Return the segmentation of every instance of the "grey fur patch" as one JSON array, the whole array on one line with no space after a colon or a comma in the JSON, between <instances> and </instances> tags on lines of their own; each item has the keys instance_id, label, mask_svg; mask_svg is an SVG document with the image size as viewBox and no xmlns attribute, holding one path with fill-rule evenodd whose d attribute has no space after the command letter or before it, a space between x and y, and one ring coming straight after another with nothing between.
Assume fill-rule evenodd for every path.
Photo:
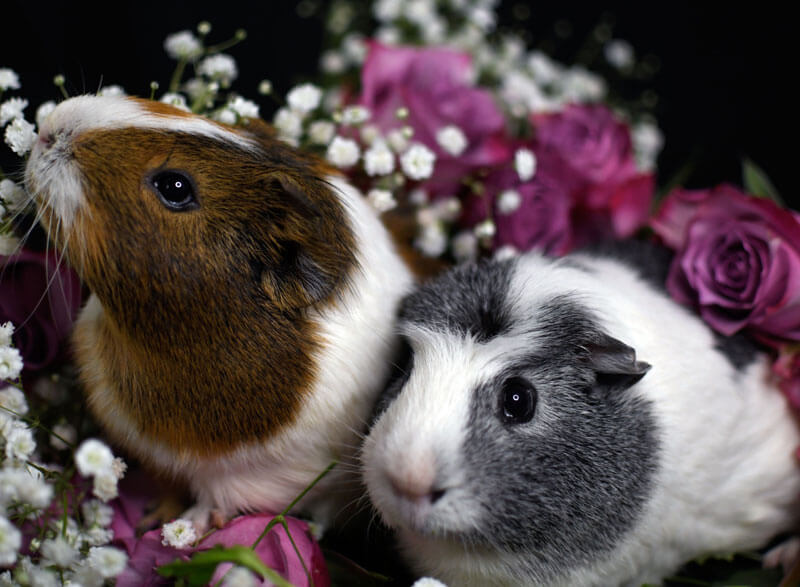
<instances>
[{"instance_id":1,"label":"grey fur patch","mask_svg":"<svg viewBox=\"0 0 800 587\"><path fill-rule=\"evenodd\" d=\"M400 311L400 321L422 324L434 330L472 336L479 342L485 342L508 331L511 326L510 310L506 298L516 261L512 260L461 265L425 284L403 301Z\"/></svg>"},{"instance_id":2,"label":"grey fur patch","mask_svg":"<svg viewBox=\"0 0 800 587\"><path fill-rule=\"evenodd\" d=\"M473 491L482 509L482 523L473 531L456 537L464 542L522 554L516 571L536 584L549 581L576 567L591 563L610 551L635 523L649 495L658 460L659 444L657 427L649 402L632 398L624 391L605 389L590 366L589 346L603 336L592 316L576 302L563 296L542 307L531 320L541 342L523 359L517 361L493 381L476 390L472 400L464 455ZM499 415L499 398L503 383L507 377L523 377L534 384L538 393L537 412L530 423L505 425Z\"/></svg>"}]
</instances>

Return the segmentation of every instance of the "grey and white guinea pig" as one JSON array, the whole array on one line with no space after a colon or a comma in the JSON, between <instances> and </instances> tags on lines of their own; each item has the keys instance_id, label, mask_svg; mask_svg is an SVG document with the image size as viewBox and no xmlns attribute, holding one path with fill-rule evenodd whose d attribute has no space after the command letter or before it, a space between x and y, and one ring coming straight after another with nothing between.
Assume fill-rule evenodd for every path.
<instances>
[{"instance_id":1,"label":"grey and white guinea pig","mask_svg":"<svg viewBox=\"0 0 800 587\"><path fill-rule=\"evenodd\" d=\"M637 585L655 583L695 557L761 547L774 536L797 525L800 470L794 456L800 434L783 396L770 383L769 361L745 340L719 338L688 310L675 304L660 287L665 254L628 243L614 253L576 253L555 261L533 253L502 262L462 266L426 284L403 301L398 328L408 343L408 359L382 397L375 421L363 447L362 464L369 496L385 522L396 530L401 547L415 570L454 585ZM635 269L634 257L645 260L644 270Z\"/></svg>"},{"instance_id":2,"label":"grey and white guinea pig","mask_svg":"<svg viewBox=\"0 0 800 587\"><path fill-rule=\"evenodd\" d=\"M393 320L400 300L413 281L381 222L357 191L322 160L279 141L265 124L255 120L244 126L227 126L156 102L120 97L79 96L62 102L44 122L26 169L26 182L38 205L42 224L93 293L75 325L74 351L90 407L111 438L153 468L187 481L198 502L187 514L201 527L242 510L281 510L333 460L352 457L374 401L388 374L388 358L394 347ZM336 495L323 487L316 495Z\"/></svg>"}]
</instances>

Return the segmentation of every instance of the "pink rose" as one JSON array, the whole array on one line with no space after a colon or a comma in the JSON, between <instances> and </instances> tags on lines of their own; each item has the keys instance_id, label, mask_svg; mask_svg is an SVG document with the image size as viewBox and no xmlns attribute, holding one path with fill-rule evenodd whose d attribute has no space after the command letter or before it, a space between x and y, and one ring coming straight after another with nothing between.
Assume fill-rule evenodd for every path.
<instances>
[{"instance_id":1,"label":"pink rose","mask_svg":"<svg viewBox=\"0 0 800 587\"><path fill-rule=\"evenodd\" d=\"M532 121L534 127L537 152L561 159L565 171L576 184L574 193L576 245L586 244L600 239L629 237L647 222L651 206L655 182L652 174L639 173L636 166L629 127L615 116L613 112L603 105L570 105L560 112L533 116Z\"/></svg>"},{"instance_id":2,"label":"pink rose","mask_svg":"<svg viewBox=\"0 0 800 587\"><path fill-rule=\"evenodd\" d=\"M464 222L471 227L488 217L490 205L496 228L495 247L509 245L520 251L535 249L549 254L562 255L572 248L573 234L571 215L573 204L571 192L573 187L559 160L540 158L537 172L531 180L523 183L514 169L507 166L496 170L485 179L483 194L466 199ZM518 198L518 207L509 209L509 200L513 201Z\"/></svg>"},{"instance_id":3,"label":"pink rose","mask_svg":"<svg viewBox=\"0 0 800 587\"><path fill-rule=\"evenodd\" d=\"M171 582L157 573L156 568L179 559L188 560L193 553L209 549L215 546L252 545L274 516L267 514L256 514L238 517L232 520L223 528L212 533L195 548L178 549L162 544L161 529L151 530L140 537L136 536L136 527L142 517L144 509L155 497L153 482L140 472L134 472L123 481L120 490L120 497L112 503L115 513L111 528L115 537L115 544L125 549L129 557L128 567L117 579L117 587L137 587L143 585L167 585ZM261 540L255 551L266 565L279 573L293 585L303 586L311 584L303 567L303 562L309 571L315 587L327 587L330 583L325 561L320 548L311 535L305 522L289 517L287 521L290 534L298 549L302 563L282 526L277 525ZM217 569L210 584L216 584L231 565L226 563Z\"/></svg>"},{"instance_id":4,"label":"pink rose","mask_svg":"<svg viewBox=\"0 0 800 587\"><path fill-rule=\"evenodd\" d=\"M512 153L505 139L505 119L488 90L476 89L472 81L472 65L470 55L446 48L390 47L371 41L361 77L361 93L357 101L372 112L371 120L383 133L407 124L414 129L413 140L424 144L437 154L435 178L425 185L436 194L453 194L459 187L462 179L475 169L509 160ZM450 124L458 127L466 137L466 148L459 156L453 156L441 147L436 138L439 131ZM408 108L409 116L405 121L398 120L396 113L400 107Z\"/></svg>"},{"instance_id":5,"label":"pink rose","mask_svg":"<svg viewBox=\"0 0 800 587\"><path fill-rule=\"evenodd\" d=\"M791 345L783 345L779 350L779 354L777 359L773 365L773 371L777 378L779 386L795 410L800 410L800 351L795 344L793 349Z\"/></svg>"},{"instance_id":6,"label":"pink rose","mask_svg":"<svg viewBox=\"0 0 800 587\"><path fill-rule=\"evenodd\" d=\"M9 257L0 256L0 324L10 321L15 325L14 343L23 356L25 371L30 372L44 369L63 356L66 341L82 302L82 288L79 280L60 255L53 251L43 252L24 249Z\"/></svg>"},{"instance_id":7,"label":"pink rose","mask_svg":"<svg viewBox=\"0 0 800 587\"><path fill-rule=\"evenodd\" d=\"M800 341L800 223L792 212L781 208L769 200L746 195L734 187L724 185L710 190L698 191L677 190L670 194L650 224L665 243L678 250L670 270L667 286L672 295L680 302L697 306L704 319L720 332L728 336L746 327L766 342Z\"/></svg>"}]
</instances>

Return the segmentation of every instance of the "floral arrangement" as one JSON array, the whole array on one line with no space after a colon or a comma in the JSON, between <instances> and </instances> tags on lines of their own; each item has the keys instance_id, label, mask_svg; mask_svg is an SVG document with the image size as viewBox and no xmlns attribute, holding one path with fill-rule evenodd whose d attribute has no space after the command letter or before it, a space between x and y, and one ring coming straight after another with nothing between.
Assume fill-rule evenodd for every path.
<instances>
[{"instance_id":1,"label":"floral arrangement","mask_svg":"<svg viewBox=\"0 0 800 587\"><path fill-rule=\"evenodd\" d=\"M280 104L270 120L282 140L320 154L347 175L380 213L412 220L412 244L422 254L446 264L537 249L556 256L603 239L656 238L675 252L666 287L676 301L691 307L720 335L749 334L773 356L775 381L797 409L800 403L800 216L781 205L773 187L755 165L747 164L745 188L723 185L704 190L673 189L656 203L656 161L663 139L649 110L617 99L607 81L583 66L560 64L540 51L529 51L519 35L498 32L493 0L376 0L371 7L374 26L360 27L358 12L347 2L334 2L328 16L329 48L321 55L319 79L293 87L280 101L268 80L259 85L260 100L275 98ZM74 272L42 241L24 185L0 173L0 449L0 584L54 584L60 581L96 586L115 578L118 585L136 585L162 577L182 578L192 584L328 584L331 579L311 525L282 513L244 515L206 536L197 536L190 524L180 519L138 537L136 531L149 498L149 484L111 453L82 406L65 341L86 293ZM177 65L164 93L154 81L149 96L232 125L260 116L260 104L231 90L238 74L236 61L226 52L245 38L244 32L217 46L207 43L212 26L203 22L195 30L169 35L163 47ZM55 106L54 100L39 105L31 122L26 118L29 101L17 95L22 85L14 71L0 67L0 124L7 147L24 159L36 138L36 128ZM598 56L622 77L646 70L631 46L604 29L597 32ZM124 89L110 85L99 93L122 93Z\"/></svg>"}]
</instances>

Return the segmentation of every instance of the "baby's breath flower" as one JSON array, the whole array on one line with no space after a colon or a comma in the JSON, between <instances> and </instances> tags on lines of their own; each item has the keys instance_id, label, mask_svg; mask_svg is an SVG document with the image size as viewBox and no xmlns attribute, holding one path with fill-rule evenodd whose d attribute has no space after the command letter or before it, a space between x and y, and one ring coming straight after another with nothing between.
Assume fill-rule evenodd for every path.
<instances>
[{"instance_id":1,"label":"baby's breath flower","mask_svg":"<svg viewBox=\"0 0 800 587\"><path fill-rule=\"evenodd\" d=\"M194 527L191 521L184 519L178 519L170 523L165 524L162 528L162 544L165 546L170 546L181 549L191 546L197 539L197 535Z\"/></svg>"},{"instance_id":2,"label":"baby's breath flower","mask_svg":"<svg viewBox=\"0 0 800 587\"><path fill-rule=\"evenodd\" d=\"M15 563L20 546L22 537L20 531L7 519L4 516L0 516L0 566L9 566Z\"/></svg>"},{"instance_id":3,"label":"baby's breath flower","mask_svg":"<svg viewBox=\"0 0 800 587\"><path fill-rule=\"evenodd\" d=\"M561 81L563 85L562 91L567 101L582 102L594 102L602 100L605 96L606 92L606 86L604 80L600 77L579 66L574 66L567 71Z\"/></svg>"},{"instance_id":4,"label":"baby's breath flower","mask_svg":"<svg viewBox=\"0 0 800 587\"><path fill-rule=\"evenodd\" d=\"M406 150L409 145L409 141L403 129L398 128L390 131L387 135L387 141L390 146L395 152L400 153Z\"/></svg>"},{"instance_id":5,"label":"baby's breath flower","mask_svg":"<svg viewBox=\"0 0 800 587\"><path fill-rule=\"evenodd\" d=\"M210 22L206 21L201 21L197 26L197 30L200 35L205 36L209 34L212 30L212 26Z\"/></svg>"},{"instance_id":6,"label":"baby's breath flower","mask_svg":"<svg viewBox=\"0 0 800 587\"><path fill-rule=\"evenodd\" d=\"M124 552L115 547L93 547L89 549L87 560L88 565L97 572L104 578L108 579L116 577L125 569L128 558Z\"/></svg>"},{"instance_id":7,"label":"baby's breath flower","mask_svg":"<svg viewBox=\"0 0 800 587\"><path fill-rule=\"evenodd\" d=\"M511 245L504 245L495 250L493 257L494 259L500 261L509 259L514 257L518 255L519 251L515 247Z\"/></svg>"},{"instance_id":8,"label":"baby's breath flower","mask_svg":"<svg viewBox=\"0 0 800 587\"><path fill-rule=\"evenodd\" d=\"M428 577L424 577L415 581L412 587L447 587L447 585L438 580L434 578Z\"/></svg>"},{"instance_id":9,"label":"baby's breath flower","mask_svg":"<svg viewBox=\"0 0 800 587\"><path fill-rule=\"evenodd\" d=\"M474 233L470 231L462 231L453 237L452 246L453 255L457 262L473 261L477 256L478 248L478 239Z\"/></svg>"},{"instance_id":10,"label":"baby's breath flower","mask_svg":"<svg viewBox=\"0 0 800 587\"><path fill-rule=\"evenodd\" d=\"M15 330L14 325L10 322L6 322L0 325L0 347L12 346L12 336ZM2 182L0 182L0 197L2 194ZM5 181L11 181L9 180L2 180Z\"/></svg>"},{"instance_id":11,"label":"baby's breath flower","mask_svg":"<svg viewBox=\"0 0 800 587\"><path fill-rule=\"evenodd\" d=\"M112 474L112 468L114 461L113 453L107 445L101 441L96 439L87 439L80 445L75 454L75 462L79 472L86 477L108 474Z\"/></svg>"},{"instance_id":12,"label":"baby's breath flower","mask_svg":"<svg viewBox=\"0 0 800 587\"><path fill-rule=\"evenodd\" d=\"M92 499L84 502L81 506L81 511L83 516L84 524L88 527L96 526L103 527L109 526L113 520L113 508L98 500Z\"/></svg>"},{"instance_id":13,"label":"baby's breath flower","mask_svg":"<svg viewBox=\"0 0 800 587\"><path fill-rule=\"evenodd\" d=\"M511 188L500 193L497 200L498 208L501 214L510 214L519 209L522 199L518 191Z\"/></svg>"},{"instance_id":14,"label":"baby's breath flower","mask_svg":"<svg viewBox=\"0 0 800 587\"><path fill-rule=\"evenodd\" d=\"M387 22L395 20L400 17L404 2L404 0L378 0L373 3L372 10L376 19L382 22Z\"/></svg>"},{"instance_id":15,"label":"baby's breath flower","mask_svg":"<svg viewBox=\"0 0 800 587\"><path fill-rule=\"evenodd\" d=\"M395 158L393 153L383 141L377 141L364 153L364 167L367 174L371 176L384 175L392 173L395 167Z\"/></svg>"},{"instance_id":16,"label":"baby's breath flower","mask_svg":"<svg viewBox=\"0 0 800 587\"><path fill-rule=\"evenodd\" d=\"M118 85L109 85L101 88L98 92L98 96L109 97L117 97L126 95L125 89Z\"/></svg>"},{"instance_id":17,"label":"baby's breath flower","mask_svg":"<svg viewBox=\"0 0 800 587\"><path fill-rule=\"evenodd\" d=\"M0 347L0 381L7 380L15 380L20 374L23 368L23 362L20 352L16 348L5 346L7 347Z\"/></svg>"},{"instance_id":18,"label":"baby's breath flower","mask_svg":"<svg viewBox=\"0 0 800 587\"><path fill-rule=\"evenodd\" d=\"M175 92L167 92L160 98L160 102L167 104L185 111L190 111L185 95Z\"/></svg>"},{"instance_id":19,"label":"baby's breath flower","mask_svg":"<svg viewBox=\"0 0 800 587\"><path fill-rule=\"evenodd\" d=\"M382 26L377 29L374 36L379 42L385 45L396 45L400 43L402 38L402 34L398 28L394 26Z\"/></svg>"},{"instance_id":20,"label":"baby's breath flower","mask_svg":"<svg viewBox=\"0 0 800 587\"><path fill-rule=\"evenodd\" d=\"M170 57L177 60L192 60L198 58L203 52L202 44L192 32L185 30L170 35L165 39L164 44L165 50Z\"/></svg>"},{"instance_id":21,"label":"baby's breath flower","mask_svg":"<svg viewBox=\"0 0 800 587\"><path fill-rule=\"evenodd\" d=\"M28 105L28 101L22 98L15 97L7 100L0 105L0 127L15 119L24 117L23 111Z\"/></svg>"},{"instance_id":22,"label":"baby's breath flower","mask_svg":"<svg viewBox=\"0 0 800 587\"><path fill-rule=\"evenodd\" d=\"M370 112L365 106L358 105L347 106L342 112L341 119L342 124L347 125L357 125L366 122L370 117Z\"/></svg>"},{"instance_id":23,"label":"baby's breath flower","mask_svg":"<svg viewBox=\"0 0 800 587\"><path fill-rule=\"evenodd\" d=\"M460 199L453 196L447 198L441 199L435 203L432 208L437 219L447 222L454 222L459 216L462 210L462 205Z\"/></svg>"},{"instance_id":24,"label":"baby's breath flower","mask_svg":"<svg viewBox=\"0 0 800 587\"><path fill-rule=\"evenodd\" d=\"M226 107L237 114L238 117L245 118L259 118L259 107L256 103L239 96L237 96L228 103Z\"/></svg>"},{"instance_id":25,"label":"baby's breath flower","mask_svg":"<svg viewBox=\"0 0 800 587\"><path fill-rule=\"evenodd\" d=\"M421 227L420 233L415 240L415 246L425 255L431 257L437 257L443 254L446 250L448 241L446 233L440 223L434 222Z\"/></svg>"},{"instance_id":26,"label":"baby's breath flower","mask_svg":"<svg viewBox=\"0 0 800 587\"><path fill-rule=\"evenodd\" d=\"M105 502L112 500L118 496L118 479L113 473L102 473L94 476L93 487L92 491L93 495Z\"/></svg>"},{"instance_id":27,"label":"baby's breath flower","mask_svg":"<svg viewBox=\"0 0 800 587\"><path fill-rule=\"evenodd\" d=\"M474 232L477 237L482 240L485 240L493 238L496 232L496 227L494 223L491 219L487 219L480 223L474 228Z\"/></svg>"},{"instance_id":28,"label":"baby's breath flower","mask_svg":"<svg viewBox=\"0 0 800 587\"><path fill-rule=\"evenodd\" d=\"M556 83L563 74L560 67L548 56L540 51L533 51L529 56L527 62L528 67L534 78L539 84L546 85L550 85Z\"/></svg>"},{"instance_id":29,"label":"baby's breath flower","mask_svg":"<svg viewBox=\"0 0 800 587\"><path fill-rule=\"evenodd\" d=\"M381 131L376 125L372 124L367 124L362 126L361 126L359 132L362 142L367 145L372 145L378 140L382 138Z\"/></svg>"},{"instance_id":30,"label":"baby's breath flower","mask_svg":"<svg viewBox=\"0 0 800 587\"><path fill-rule=\"evenodd\" d=\"M436 156L430 149L420 143L415 143L410 146L401 157L401 166L405 174L412 180L421 180L429 178L433 173Z\"/></svg>"},{"instance_id":31,"label":"baby's breath flower","mask_svg":"<svg viewBox=\"0 0 800 587\"><path fill-rule=\"evenodd\" d=\"M11 89L15 90L20 88L19 76L12 70L8 68L0 68L0 92Z\"/></svg>"},{"instance_id":32,"label":"baby's breath flower","mask_svg":"<svg viewBox=\"0 0 800 587\"><path fill-rule=\"evenodd\" d=\"M323 72L329 74L339 74L343 72L347 69L347 62L344 56L341 52L333 50L327 50L320 56L320 67Z\"/></svg>"},{"instance_id":33,"label":"baby's breath flower","mask_svg":"<svg viewBox=\"0 0 800 587\"><path fill-rule=\"evenodd\" d=\"M607 61L614 67L621 70L626 69L632 66L634 62L634 50L631 44L625 40L615 39L608 42L604 47L604 55Z\"/></svg>"},{"instance_id":34,"label":"baby's breath flower","mask_svg":"<svg viewBox=\"0 0 800 587\"><path fill-rule=\"evenodd\" d=\"M47 118L52 112L56 107L56 102L51 100L43 103L37 109L35 117L37 126L40 127L42 126Z\"/></svg>"},{"instance_id":35,"label":"baby's breath flower","mask_svg":"<svg viewBox=\"0 0 800 587\"><path fill-rule=\"evenodd\" d=\"M308 132L309 141L313 144L327 146L333 138L336 131L336 126L331 122L326 120L314 121L309 127Z\"/></svg>"},{"instance_id":36,"label":"baby's breath flower","mask_svg":"<svg viewBox=\"0 0 800 587\"><path fill-rule=\"evenodd\" d=\"M27 205L29 198L24 188L20 185L9 179L4 179L0 181L0 198L10 211L19 211Z\"/></svg>"},{"instance_id":37,"label":"baby's breath flower","mask_svg":"<svg viewBox=\"0 0 800 587\"><path fill-rule=\"evenodd\" d=\"M328 160L336 166L341 168L345 168L353 166L358 162L360 155L360 150L358 145L354 140L345 138L337 135L331 142L327 149L326 156Z\"/></svg>"},{"instance_id":38,"label":"baby's breath flower","mask_svg":"<svg viewBox=\"0 0 800 587\"><path fill-rule=\"evenodd\" d=\"M25 156L32 148L37 136L33 125L20 118L15 118L6 128L5 137L5 141L14 152L20 156Z\"/></svg>"},{"instance_id":39,"label":"baby's breath flower","mask_svg":"<svg viewBox=\"0 0 800 587\"><path fill-rule=\"evenodd\" d=\"M299 113L304 114L308 113L319 107L322 97L322 90L313 84L309 83L305 83L295 87L288 93L286 98L288 104L291 109Z\"/></svg>"},{"instance_id":40,"label":"baby's breath flower","mask_svg":"<svg viewBox=\"0 0 800 587\"><path fill-rule=\"evenodd\" d=\"M273 120L273 124L281 137L296 139L302 134L302 118L294 111L287 108L281 108L276 112Z\"/></svg>"},{"instance_id":41,"label":"baby's breath flower","mask_svg":"<svg viewBox=\"0 0 800 587\"><path fill-rule=\"evenodd\" d=\"M367 197L368 200L375 210L381 213L388 211L396 207L397 203L391 191L380 189L373 189L368 192Z\"/></svg>"},{"instance_id":42,"label":"baby's breath flower","mask_svg":"<svg viewBox=\"0 0 800 587\"><path fill-rule=\"evenodd\" d=\"M36 444L33 437L33 434L29 427L21 422L17 421L12 423L9 430L5 435L6 441L5 448L6 458L11 460L26 461L36 449Z\"/></svg>"},{"instance_id":43,"label":"baby's breath flower","mask_svg":"<svg viewBox=\"0 0 800 587\"><path fill-rule=\"evenodd\" d=\"M197 71L199 74L219 82L224 87L228 87L238 75L238 71L235 60L229 55L220 53L205 58L198 64Z\"/></svg>"},{"instance_id":44,"label":"baby's breath flower","mask_svg":"<svg viewBox=\"0 0 800 587\"><path fill-rule=\"evenodd\" d=\"M454 125L448 125L438 130L436 136L437 143L448 153L455 157L460 156L464 151L468 145L467 139L463 131L458 127Z\"/></svg>"},{"instance_id":45,"label":"baby's breath flower","mask_svg":"<svg viewBox=\"0 0 800 587\"><path fill-rule=\"evenodd\" d=\"M215 112L212 117L216 120L224 124L232 125L236 123L237 119L237 114L233 111L228 108L224 108Z\"/></svg>"},{"instance_id":46,"label":"baby's breath flower","mask_svg":"<svg viewBox=\"0 0 800 587\"><path fill-rule=\"evenodd\" d=\"M102 546L107 544L113 540L114 534L112 530L95 526L84 531L81 536L81 541L85 543L89 546Z\"/></svg>"},{"instance_id":47,"label":"baby's breath flower","mask_svg":"<svg viewBox=\"0 0 800 587\"><path fill-rule=\"evenodd\" d=\"M639 169L646 172L651 171L655 168L658 156L663 146L664 140L663 135L656 125L650 122L641 122L633 127L632 132L632 140L636 159Z\"/></svg>"},{"instance_id":48,"label":"baby's breath flower","mask_svg":"<svg viewBox=\"0 0 800 587\"><path fill-rule=\"evenodd\" d=\"M46 482L40 472L30 468L7 468L0 469L0 507L14 502L21 501L39 509L47 507L53 499L53 487Z\"/></svg>"},{"instance_id":49,"label":"baby's breath flower","mask_svg":"<svg viewBox=\"0 0 800 587\"><path fill-rule=\"evenodd\" d=\"M236 566L227 572L223 579L222 586L225 587L254 587L261 583L249 569L240 566Z\"/></svg>"},{"instance_id":50,"label":"baby's breath flower","mask_svg":"<svg viewBox=\"0 0 800 587\"><path fill-rule=\"evenodd\" d=\"M514 164L515 169L517 172L521 181L526 182L530 180L534 176L536 169L536 159L534 154L531 150L522 148L517 150L515 153Z\"/></svg>"},{"instance_id":51,"label":"baby's breath flower","mask_svg":"<svg viewBox=\"0 0 800 587\"><path fill-rule=\"evenodd\" d=\"M69 568L77 558L79 553L66 539L59 535L53 539L47 539L42 542L40 550L44 559L43 566L47 566L54 565L61 568Z\"/></svg>"}]
</instances>

